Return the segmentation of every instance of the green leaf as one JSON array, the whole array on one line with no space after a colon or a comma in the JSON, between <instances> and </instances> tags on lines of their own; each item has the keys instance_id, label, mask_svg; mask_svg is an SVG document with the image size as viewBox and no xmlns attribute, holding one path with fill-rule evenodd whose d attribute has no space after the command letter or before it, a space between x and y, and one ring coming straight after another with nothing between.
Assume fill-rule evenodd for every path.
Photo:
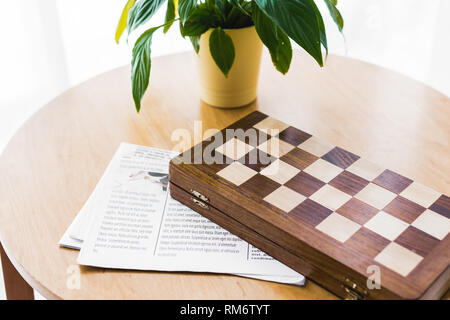
<instances>
[{"instance_id":1,"label":"green leaf","mask_svg":"<svg viewBox=\"0 0 450 320\"><path fill-rule=\"evenodd\" d=\"M149 82L150 73L151 67L151 45L153 33L160 27L156 27L150 29L146 31L139 37L134 46L132 53L131 70L132 92L135 105L137 113L139 112L141 107L141 100L148 86Z\"/></svg>"},{"instance_id":2,"label":"green leaf","mask_svg":"<svg viewBox=\"0 0 450 320\"><path fill-rule=\"evenodd\" d=\"M230 9L225 19L220 25L222 27L226 29L227 28L232 28L232 29L248 27L253 25L253 21L251 16L247 13L243 13L239 8L232 6L231 7L231 11ZM247 4L251 5L251 2Z\"/></svg>"},{"instance_id":3,"label":"green leaf","mask_svg":"<svg viewBox=\"0 0 450 320\"><path fill-rule=\"evenodd\" d=\"M320 40L322 44L326 51L326 55L328 56L328 47L327 40L326 31L323 19L321 14L315 3L314 4L313 2L316 13L318 24L320 32Z\"/></svg>"},{"instance_id":4,"label":"green leaf","mask_svg":"<svg viewBox=\"0 0 450 320\"><path fill-rule=\"evenodd\" d=\"M189 37L194 49L197 54L199 53L200 47L200 36L191 36Z\"/></svg>"},{"instance_id":5,"label":"green leaf","mask_svg":"<svg viewBox=\"0 0 450 320\"><path fill-rule=\"evenodd\" d=\"M225 8L223 0L215 0L215 4L217 8L218 11L222 17L225 17Z\"/></svg>"},{"instance_id":6,"label":"green leaf","mask_svg":"<svg viewBox=\"0 0 450 320\"><path fill-rule=\"evenodd\" d=\"M178 11L181 21L184 24L189 18L193 12L197 5L197 0L179 0Z\"/></svg>"},{"instance_id":7,"label":"green leaf","mask_svg":"<svg viewBox=\"0 0 450 320\"><path fill-rule=\"evenodd\" d=\"M193 23L186 22L184 26L180 24L180 30L183 37L190 36L188 37L195 36L199 36L209 30L209 26L198 22L191 22Z\"/></svg>"},{"instance_id":8,"label":"green leaf","mask_svg":"<svg viewBox=\"0 0 450 320\"><path fill-rule=\"evenodd\" d=\"M341 32L343 31L344 23L343 19L339 11L336 7L337 3L337 0L324 0L327 6L331 16L338 27L339 31Z\"/></svg>"},{"instance_id":9,"label":"green leaf","mask_svg":"<svg viewBox=\"0 0 450 320\"><path fill-rule=\"evenodd\" d=\"M149 20L166 0L142 0L137 2L130 11L128 17L128 33L131 33L135 29Z\"/></svg>"},{"instance_id":10,"label":"green leaf","mask_svg":"<svg viewBox=\"0 0 450 320\"><path fill-rule=\"evenodd\" d=\"M253 6L253 11L252 15L256 30L260 38L263 43L268 49L272 58L272 60L276 65L277 57L278 40L277 33L277 27L267 15L259 9L259 8L255 3Z\"/></svg>"},{"instance_id":11,"label":"green leaf","mask_svg":"<svg viewBox=\"0 0 450 320\"><path fill-rule=\"evenodd\" d=\"M254 0L260 9L288 36L292 39L304 49L317 61L320 66L323 66L323 59L321 49L321 43L320 30L313 0Z\"/></svg>"},{"instance_id":12,"label":"green leaf","mask_svg":"<svg viewBox=\"0 0 450 320\"><path fill-rule=\"evenodd\" d=\"M128 14L129 10L134 6L135 2L135 0L128 0L123 10L120 18L119 21L115 35L115 40L118 44L120 39L120 38L127 26L127 22Z\"/></svg>"},{"instance_id":13,"label":"green leaf","mask_svg":"<svg viewBox=\"0 0 450 320\"><path fill-rule=\"evenodd\" d=\"M176 14L175 9L175 5L174 0L168 0L167 8L166 13L165 20L164 33L167 33L172 25L174 21Z\"/></svg>"},{"instance_id":14,"label":"green leaf","mask_svg":"<svg viewBox=\"0 0 450 320\"><path fill-rule=\"evenodd\" d=\"M290 65L292 58L292 49L290 41L286 34L281 29L275 25L265 13L260 10L258 6L254 3L252 15L257 33L264 44L269 50L273 63L277 70L284 74L289 70Z\"/></svg>"},{"instance_id":15,"label":"green leaf","mask_svg":"<svg viewBox=\"0 0 450 320\"><path fill-rule=\"evenodd\" d=\"M235 7L239 9L242 12L247 15L249 15L249 14L242 5L239 0L226 0Z\"/></svg>"},{"instance_id":16,"label":"green leaf","mask_svg":"<svg viewBox=\"0 0 450 320\"><path fill-rule=\"evenodd\" d=\"M292 59L292 48L291 43L289 38L282 30L278 28L277 32L278 40L277 57L277 61L275 65L276 69L283 74L286 74L289 70Z\"/></svg>"},{"instance_id":17,"label":"green leaf","mask_svg":"<svg viewBox=\"0 0 450 320\"><path fill-rule=\"evenodd\" d=\"M235 51L234 47L233 42L230 36L225 33L222 28L218 27L213 30L210 36L209 41L209 45L211 54L216 64L225 76L227 77L232 66L234 62L235 56Z\"/></svg>"},{"instance_id":18,"label":"green leaf","mask_svg":"<svg viewBox=\"0 0 450 320\"><path fill-rule=\"evenodd\" d=\"M220 18L214 11L211 11L212 8L202 5L195 8L186 22L180 24L180 31L183 37L188 36L199 36L204 33L211 28L214 27L217 22Z\"/></svg>"}]
</instances>

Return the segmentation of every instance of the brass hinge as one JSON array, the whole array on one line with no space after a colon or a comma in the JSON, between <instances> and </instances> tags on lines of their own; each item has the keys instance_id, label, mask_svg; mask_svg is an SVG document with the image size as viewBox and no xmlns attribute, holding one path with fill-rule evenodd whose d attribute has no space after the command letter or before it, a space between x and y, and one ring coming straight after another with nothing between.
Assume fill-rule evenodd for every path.
<instances>
[{"instance_id":1,"label":"brass hinge","mask_svg":"<svg viewBox=\"0 0 450 320\"><path fill-rule=\"evenodd\" d=\"M341 287L343 287L347 294L345 297L345 300L360 300L364 297L357 292L350 288L344 285Z\"/></svg>"},{"instance_id":2,"label":"brass hinge","mask_svg":"<svg viewBox=\"0 0 450 320\"><path fill-rule=\"evenodd\" d=\"M193 198L190 199L197 205L204 209L209 210L209 206L204 203L201 201L197 199Z\"/></svg>"},{"instance_id":3,"label":"brass hinge","mask_svg":"<svg viewBox=\"0 0 450 320\"><path fill-rule=\"evenodd\" d=\"M193 195L202 200L202 201L209 202L209 199L205 196L199 192L195 190L192 189L190 190Z\"/></svg>"},{"instance_id":4,"label":"brass hinge","mask_svg":"<svg viewBox=\"0 0 450 320\"><path fill-rule=\"evenodd\" d=\"M345 298L347 300L359 300L364 299L367 297L368 293L367 291L360 287L354 282L348 278L344 278L345 280L345 284L341 285L347 294Z\"/></svg>"}]
</instances>

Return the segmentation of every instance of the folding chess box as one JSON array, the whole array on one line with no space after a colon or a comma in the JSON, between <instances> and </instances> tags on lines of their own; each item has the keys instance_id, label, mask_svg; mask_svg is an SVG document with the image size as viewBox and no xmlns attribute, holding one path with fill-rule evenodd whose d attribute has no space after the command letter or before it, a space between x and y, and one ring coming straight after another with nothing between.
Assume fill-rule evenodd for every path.
<instances>
[{"instance_id":1,"label":"folding chess box","mask_svg":"<svg viewBox=\"0 0 450 320\"><path fill-rule=\"evenodd\" d=\"M256 111L245 117L172 160L170 164L170 192L174 198L307 277L343 298L362 299L432 299L441 297L449 287L450 271L450 198L419 183L394 172L380 167L352 153L266 115ZM256 133L256 138L241 134L245 131ZM215 161L201 159L211 153Z\"/></svg>"}]
</instances>

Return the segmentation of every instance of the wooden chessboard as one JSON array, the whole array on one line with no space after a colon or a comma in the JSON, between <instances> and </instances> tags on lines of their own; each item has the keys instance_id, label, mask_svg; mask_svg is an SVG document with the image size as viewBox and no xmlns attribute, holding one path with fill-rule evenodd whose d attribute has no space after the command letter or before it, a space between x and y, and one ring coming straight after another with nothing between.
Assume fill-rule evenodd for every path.
<instances>
[{"instance_id":1,"label":"wooden chessboard","mask_svg":"<svg viewBox=\"0 0 450 320\"><path fill-rule=\"evenodd\" d=\"M343 274L342 279L357 278L360 287L364 287L363 282L371 266L377 266L381 272L381 285L399 297L417 298L422 296L438 278L443 283L437 287L448 286L450 254L450 198L445 195L395 172L381 167L350 152L259 112L254 112L219 133L225 135L226 129L250 129L256 132L256 139L240 135L229 136L223 143L217 146L210 144L217 143L214 138L199 145L202 151L209 147L216 159L221 159L221 163L203 164L189 164L175 161L171 165L171 181L184 190L201 190L208 200L209 205L292 253L303 258L319 259L312 252L320 252L319 257L331 258L341 270L329 270L328 273ZM178 173L182 174L186 179L177 181ZM190 152L189 159L193 160L194 147ZM193 184L186 186L190 176ZM311 265L321 265L320 260Z\"/></svg>"}]
</instances>

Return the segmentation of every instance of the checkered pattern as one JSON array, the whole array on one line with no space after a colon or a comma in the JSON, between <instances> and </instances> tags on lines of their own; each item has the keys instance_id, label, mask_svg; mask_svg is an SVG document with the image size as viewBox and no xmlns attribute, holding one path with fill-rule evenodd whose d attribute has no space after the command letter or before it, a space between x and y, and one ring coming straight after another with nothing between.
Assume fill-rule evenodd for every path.
<instances>
[{"instance_id":1,"label":"checkered pattern","mask_svg":"<svg viewBox=\"0 0 450 320\"><path fill-rule=\"evenodd\" d=\"M350 152L321 140L271 117L268 117L252 126L258 134L264 131L268 136L251 145L235 137L214 150L235 161L217 172L218 176L242 188L249 188L268 205L278 208L298 221L305 224L347 246L368 256L376 262L405 277L432 251L435 246L447 236L450 230L450 198L401 175L389 170L384 169ZM363 248L357 243L365 243L368 248Z\"/></svg>"}]
</instances>

